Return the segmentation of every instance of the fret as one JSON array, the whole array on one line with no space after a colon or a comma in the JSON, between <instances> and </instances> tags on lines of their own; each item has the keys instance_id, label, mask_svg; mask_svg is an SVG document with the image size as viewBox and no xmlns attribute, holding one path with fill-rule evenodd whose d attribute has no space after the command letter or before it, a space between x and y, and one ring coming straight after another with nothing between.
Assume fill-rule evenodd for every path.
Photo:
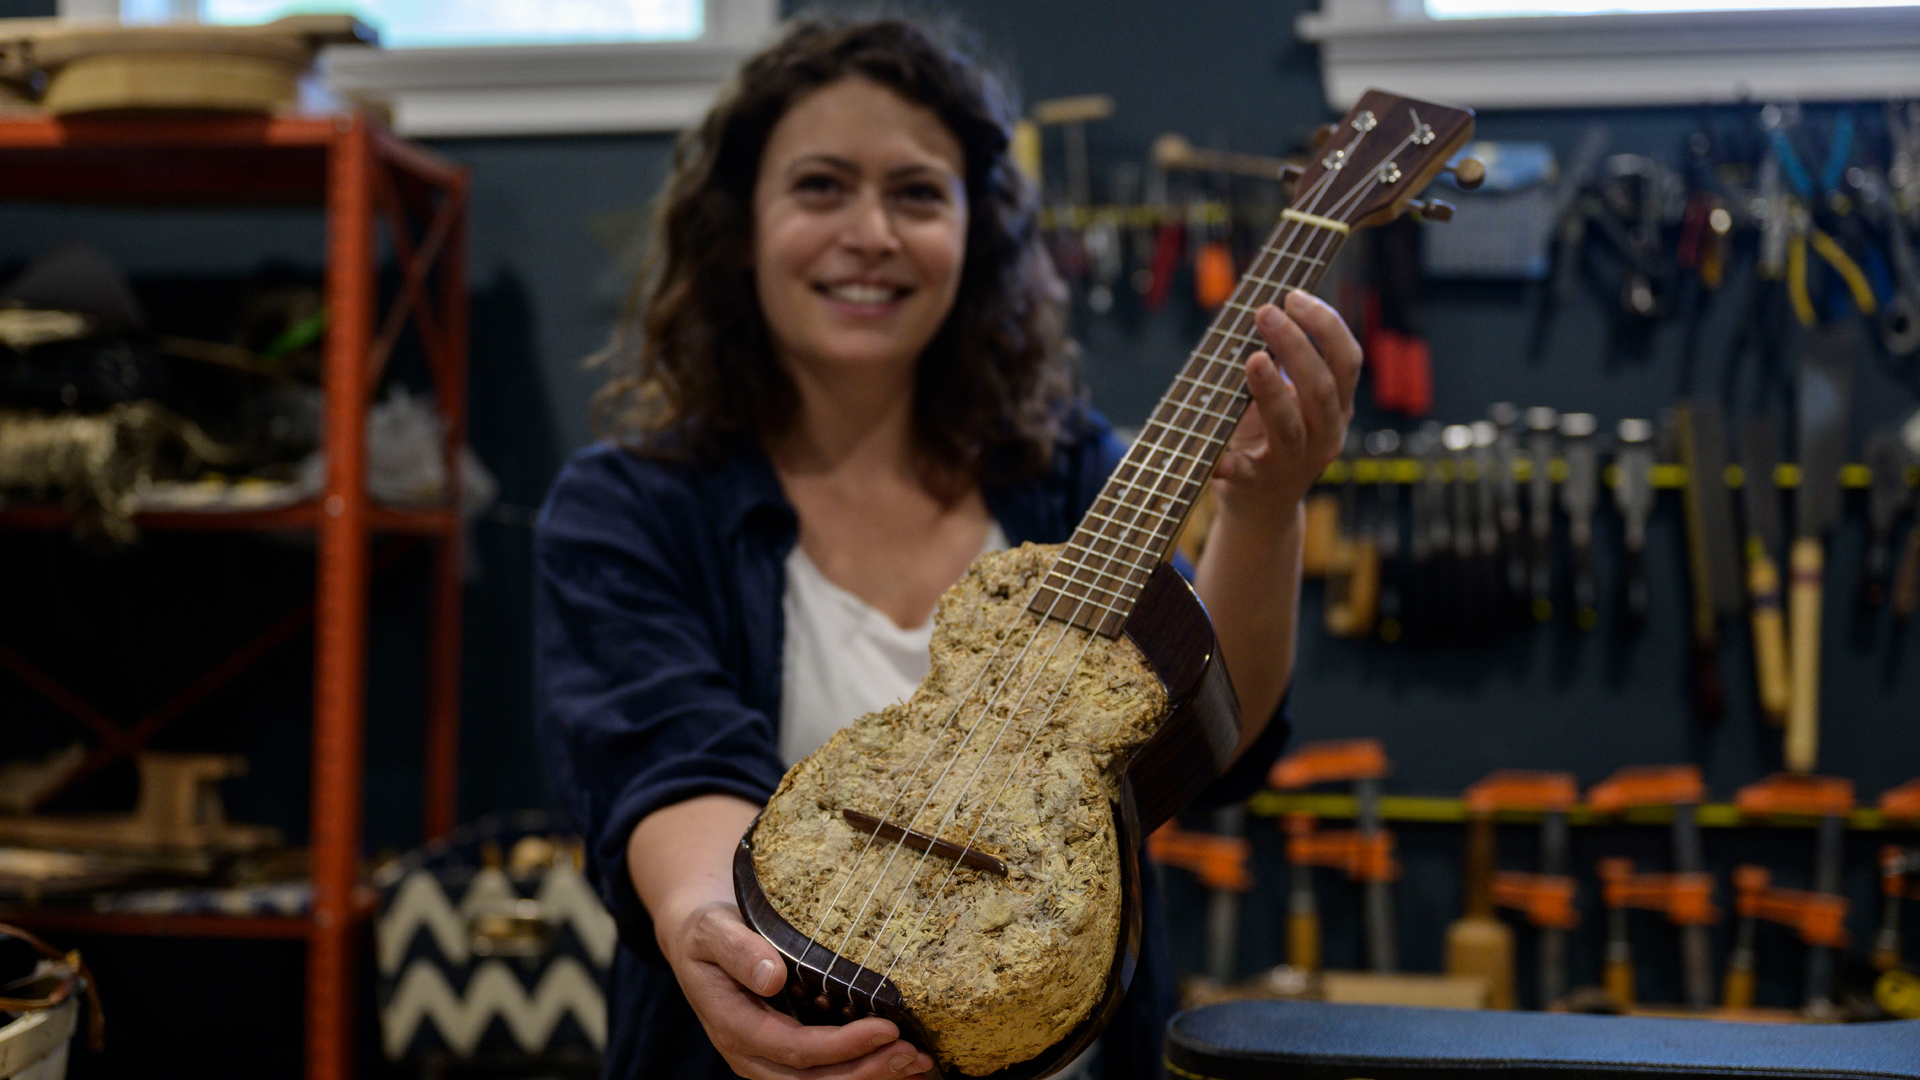
<instances>
[{"instance_id":1,"label":"fret","mask_svg":"<svg viewBox=\"0 0 1920 1080\"><path fill-rule=\"evenodd\" d=\"M1240 418L1202 407L1196 404L1182 403L1165 403L1178 410L1189 410L1212 418L1223 423L1230 425L1237 424ZM1149 423L1159 422L1167 423L1156 418L1149 421Z\"/></svg>"},{"instance_id":2,"label":"fret","mask_svg":"<svg viewBox=\"0 0 1920 1080\"><path fill-rule=\"evenodd\" d=\"M1120 547L1129 548L1143 555L1156 555L1151 549L1145 546L1120 539L1108 533L1101 533L1101 537L1110 541ZM1136 526L1124 525L1112 518L1095 510L1090 509L1086 516L1090 518L1095 518L1107 523L1134 531L1146 532L1150 537L1155 535L1154 531L1140 529Z\"/></svg>"},{"instance_id":3,"label":"fret","mask_svg":"<svg viewBox=\"0 0 1920 1080\"><path fill-rule=\"evenodd\" d=\"M1209 334L1218 334L1231 340L1235 340L1262 350L1267 347L1265 341L1256 335L1243 332L1227 330L1222 327L1217 326L1209 329Z\"/></svg>"},{"instance_id":4,"label":"fret","mask_svg":"<svg viewBox=\"0 0 1920 1080\"><path fill-rule=\"evenodd\" d=\"M1096 581L1087 581L1071 577L1053 580L1058 577L1057 572L1049 578L1048 585L1057 591L1066 592L1065 585L1085 587L1096 590L1123 602L1131 600L1135 596L1140 585L1130 582L1125 582L1122 589L1107 588Z\"/></svg>"},{"instance_id":5,"label":"fret","mask_svg":"<svg viewBox=\"0 0 1920 1080\"><path fill-rule=\"evenodd\" d=\"M1157 485L1152 488L1139 484L1136 479L1131 478L1124 481L1124 486L1131 488L1138 493L1158 499L1173 499L1173 493L1157 491ZM1164 522L1178 523L1178 518L1147 506L1132 507L1138 511L1143 511L1159 518ZM1108 498L1115 503L1116 508L1126 505L1118 498L1104 494L1100 497ZM1135 477L1137 478L1142 467L1136 463ZM1154 470L1164 477L1168 475L1161 470ZM1118 480L1118 470L1114 479Z\"/></svg>"},{"instance_id":6,"label":"fret","mask_svg":"<svg viewBox=\"0 0 1920 1080\"><path fill-rule=\"evenodd\" d=\"M1062 555L1050 572L1050 577L1061 577L1068 581L1079 581L1078 573L1083 571L1096 577L1103 575L1120 580L1123 586L1131 586L1130 576L1138 568L1132 560L1116 559L1114 552L1099 552L1092 547L1093 541L1104 537L1096 536L1092 539L1069 544L1069 553L1084 556L1097 556L1110 566L1116 562L1121 565L1118 571L1109 568L1095 569L1077 557L1069 560L1066 553ZM1073 573L1061 575L1060 562L1066 562L1073 567ZM1118 595L1111 590L1102 590Z\"/></svg>"},{"instance_id":7,"label":"fret","mask_svg":"<svg viewBox=\"0 0 1920 1080\"><path fill-rule=\"evenodd\" d=\"M1160 448L1164 450L1172 456L1185 459L1194 465L1204 469L1210 468L1213 463L1210 459L1199 454L1180 448L1162 445ZM1197 438L1197 433L1192 433L1186 429L1173 429ZM1164 427L1165 422L1158 420L1150 420L1148 426L1161 423ZM1214 441L1207 438L1201 438L1201 442L1205 444Z\"/></svg>"}]
</instances>

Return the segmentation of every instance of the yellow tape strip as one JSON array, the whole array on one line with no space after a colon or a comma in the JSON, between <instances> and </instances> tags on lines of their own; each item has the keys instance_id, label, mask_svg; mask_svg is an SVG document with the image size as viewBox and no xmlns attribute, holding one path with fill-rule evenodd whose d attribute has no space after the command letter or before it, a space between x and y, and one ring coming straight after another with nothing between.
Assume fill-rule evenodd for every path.
<instances>
[{"instance_id":1,"label":"yellow tape strip","mask_svg":"<svg viewBox=\"0 0 1920 1080\"><path fill-rule=\"evenodd\" d=\"M1351 230L1349 225L1340 221L1316 215L1308 214L1288 208L1280 212L1283 219L1296 221L1316 227L1333 231L1343 235L1349 234Z\"/></svg>"}]
</instances>

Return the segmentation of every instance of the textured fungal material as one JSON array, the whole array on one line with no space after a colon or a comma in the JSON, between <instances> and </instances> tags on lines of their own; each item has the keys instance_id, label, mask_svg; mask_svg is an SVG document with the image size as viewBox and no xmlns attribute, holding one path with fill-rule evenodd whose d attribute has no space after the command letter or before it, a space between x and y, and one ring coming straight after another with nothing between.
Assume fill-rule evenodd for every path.
<instances>
[{"instance_id":1,"label":"textured fungal material","mask_svg":"<svg viewBox=\"0 0 1920 1080\"><path fill-rule=\"evenodd\" d=\"M858 719L789 771L756 826L755 871L770 904L794 927L846 958L892 979L929 1036L942 1068L977 1077L1032 1058L1065 1038L1101 1001L1121 929L1123 885L1112 810L1126 762L1168 713L1166 690L1131 640L1102 638L1025 610L1060 546L1028 546L983 557L939 602L929 675L909 700ZM1003 859L1010 871L1004 879L858 830L842 814L851 809Z\"/></svg>"}]
</instances>

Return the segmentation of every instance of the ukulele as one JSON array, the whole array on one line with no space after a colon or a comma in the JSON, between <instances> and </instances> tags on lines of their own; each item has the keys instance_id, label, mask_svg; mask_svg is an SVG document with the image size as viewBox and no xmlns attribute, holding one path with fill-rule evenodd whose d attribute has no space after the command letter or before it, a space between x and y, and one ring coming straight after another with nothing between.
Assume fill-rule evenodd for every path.
<instances>
[{"instance_id":1,"label":"ukulele","mask_svg":"<svg viewBox=\"0 0 1920 1080\"><path fill-rule=\"evenodd\" d=\"M1232 763L1241 732L1237 701L1205 609L1165 558L1247 404L1245 359L1265 346L1253 328L1256 309L1315 282L1351 230L1387 222L1406 209L1473 132L1472 113L1369 90L1322 142L1298 177L1295 198L1068 543L986 554L939 601L929 674L911 698L857 720L791 769L737 847L733 872L742 918L784 955L789 978L773 1004L807 1023L841 1023L880 1014L933 1056L939 1076L1026 1080L1051 1074L1092 1044L1116 1010L1132 976L1141 935L1139 850L1144 836L1177 812Z\"/></svg>"}]
</instances>

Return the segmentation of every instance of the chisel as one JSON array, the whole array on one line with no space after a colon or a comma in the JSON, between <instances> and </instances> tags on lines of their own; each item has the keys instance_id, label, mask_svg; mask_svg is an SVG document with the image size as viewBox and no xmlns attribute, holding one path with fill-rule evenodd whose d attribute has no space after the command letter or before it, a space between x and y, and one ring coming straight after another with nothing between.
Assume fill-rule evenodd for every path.
<instances>
[{"instance_id":1,"label":"chisel","mask_svg":"<svg viewBox=\"0 0 1920 1080\"><path fill-rule=\"evenodd\" d=\"M1838 474L1845 456L1854 356L1858 348L1855 327L1845 322L1816 330L1800 369L1798 422L1801 473L1796 502L1796 535L1790 559L1791 691L1784 751L1785 767L1794 772L1811 772L1817 760L1822 597L1824 568L1824 535L1839 520L1841 495Z\"/></svg>"},{"instance_id":2,"label":"chisel","mask_svg":"<svg viewBox=\"0 0 1920 1080\"><path fill-rule=\"evenodd\" d=\"M1442 444L1448 452L1453 479L1448 489L1447 502L1452 542L1453 564L1448 590L1448 609L1454 613L1455 627L1468 640L1479 636L1485 623L1479 580L1478 542L1475 521L1475 486L1469 476L1473 436L1469 425L1447 425L1442 431Z\"/></svg>"},{"instance_id":3,"label":"chisel","mask_svg":"<svg viewBox=\"0 0 1920 1080\"><path fill-rule=\"evenodd\" d=\"M1771 419L1760 415L1743 423L1740 434L1742 496L1746 525L1746 568L1758 698L1763 716L1775 727L1784 725L1791 696L1779 567L1776 557L1782 542L1778 487L1774 478L1778 462Z\"/></svg>"},{"instance_id":4,"label":"chisel","mask_svg":"<svg viewBox=\"0 0 1920 1080\"><path fill-rule=\"evenodd\" d=\"M1401 442L1399 432L1393 429L1383 429L1367 435L1365 447L1369 455L1381 460L1382 474L1374 492L1374 519L1375 541L1380 571L1380 585L1376 626L1378 635L1383 642L1392 643L1400 638L1403 626L1400 556L1401 536L1399 486L1388 472L1388 461L1400 450Z\"/></svg>"},{"instance_id":5,"label":"chisel","mask_svg":"<svg viewBox=\"0 0 1920 1080\"><path fill-rule=\"evenodd\" d=\"M1591 413L1565 413L1559 417L1559 430L1567 472L1561 491L1561 505L1568 518L1568 540L1572 567L1575 626L1582 631L1591 631L1598 623L1597 593L1592 550L1592 522L1598 499L1598 450L1594 437L1597 430L1597 418Z\"/></svg>"},{"instance_id":6,"label":"chisel","mask_svg":"<svg viewBox=\"0 0 1920 1080\"><path fill-rule=\"evenodd\" d=\"M1498 505L1498 522L1505 559L1506 592L1508 605L1523 605L1528 591L1526 552L1521 532L1523 523L1518 482L1514 473L1515 462L1519 455L1518 425L1520 414L1518 407L1510 402L1499 402L1491 406L1489 414L1496 430L1493 452L1494 479ZM1512 617L1503 611L1503 620Z\"/></svg>"},{"instance_id":7,"label":"chisel","mask_svg":"<svg viewBox=\"0 0 1920 1080\"><path fill-rule=\"evenodd\" d=\"M1894 578L1892 599L1895 618L1903 622L1913 614L1920 602L1920 520L1909 529L1904 551ZM1901 437L1911 461L1920 464L1920 411L1916 411L1902 426Z\"/></svg>"},{"instance_id":8,"label":"chisel","mask_svg":"<svg viewBox=\"0 0 1920 1080\"><path fill-rule=\"evenodd\" d=\"M1868 516L1869 532L1858 601L1866 609L1878 608L1887 602L1893 569L1892 552L1895 526L1912 498L1906 480L1907 455L1897 433L1884 430L1874 433L1868 440L1864 454L1865 462L1871 473Z\"/></svg>"},{"instance_id":9,"label":"chisel","mask_svg":"<svg viewBox=\"0 0 1920 1080\"><path fill-rule=\"evenodd\" d=\"M1485 618L1485 632L1496 633L1504 619L1509 595L1504 586L1500 558L1502 540L1497 489L1498 459L1495 446L1498 436L1495 424L1482 420L1470 425L1473 437L1475 481L1475 505L1477 548L1475 586Z\"/></svg>"},{"instance_id":10,"label":"chisel","mask_svg":"<svg viewBox=\"0 0 1920 1080\"><path fill-rule=\"evenodd\" d=\"M1529 542L1528 557L1532 615L1536 621L1544 623L1551 618L1553 478L1550 471L1555 449L1559 414L1551 407L1535 406L1528 409L1525 415L1528 432L1526 443L1531 469L1528 486L1529 498Z\"/></svg>"},{"instance_id":11,"label":"chisel","mask_svg":"<svg viewBox=\"0 0 1920 1080\"><path fill-rule=\"evenodd\" d=\"M1645 561L1647 524L1654 506L1652 471L1654 460L1652 424L1645 419L1627 418L1620 421L1617 427L1618 446L1614 456L1618 474L1613 493L1616 507L1623 521L1623 560L1621 580L1626 612L1631 624L1637 627L1645 621L1650 603Z\"/></svg>"},{"instance_id":12,"label":"chisel","mask_svg":"<svg viewBox=\"0 0 1920 1080\"><path fill-rule=\"evenodd\" d=\"M1726 480L1726 436L1717 403L1682 401L1673 409L1672 420L1678 455L1686 475L1683 499L1692 600L1693 711L1696 717L1711 724L1724 714L1726 691L1718 654L1721 617L1739 613L1743 599L1732 525L1731 497Z\"/></svg>"}]
</instances>

